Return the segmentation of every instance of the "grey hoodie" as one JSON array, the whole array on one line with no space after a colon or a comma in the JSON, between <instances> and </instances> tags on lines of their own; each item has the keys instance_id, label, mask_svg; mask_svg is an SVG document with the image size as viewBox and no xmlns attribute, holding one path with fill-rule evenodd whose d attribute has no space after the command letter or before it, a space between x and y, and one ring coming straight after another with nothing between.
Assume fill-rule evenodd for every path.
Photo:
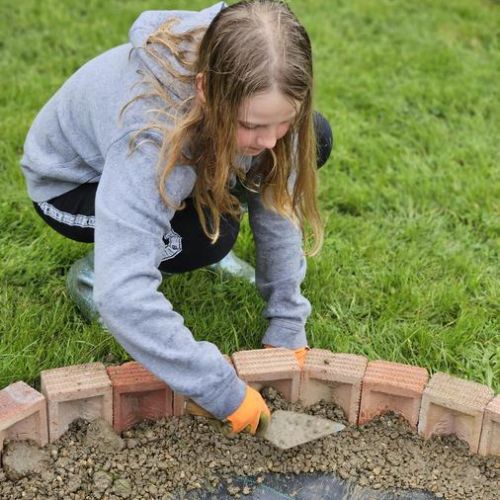
<instances>
[{"instance_id":1,"label":"grey hoodie","mask_svg":"<svg viewBox=\"0 0 500 500\"><path fill-rule=\"evenodd\" d=\"M158 268L161 262L169 258L162 236L168 233L174 212L162 203L156 184L156 165L158 148L147 142L130 155L128 148L132 134L152 120L146 111L156 104L149 99L141 99L131 105L120 123L118 116L124 104L143 91L137 71L148 67L169 90L174 99L184 99L195 90L159 73L157 65L140 48L150 34L171 17L179 18L178 31L208 25L225 4L221 2L199 12L177 11L155 11L142 13L130 30L130 42L107 51L87 63L68 79L37 115L27 136L21 163L30 197L37 202L46 201L88 182L98 182L95 211L95 273L94 298L101 316L109 330L130 355L163 380L174 390L191 398L221 420L236 410L244 399L245 386L214 344L196 340L166 297L158 291L162 276ZM306 264L302 249L300 231L287 220L264 208L259 193L248 193L249 218L256 246L256 285L267 303L263 315L270 321L262 343L293 349L306 346L305 322L310 312L310 305L299 290L305 275ZM191 195L196 178L195 170L189 165L177 165L165 183L167 195L175 202L180 202ZM251 165L250 158L240 157L240 164L246 171Z\"/></svg>"}]
</instances>

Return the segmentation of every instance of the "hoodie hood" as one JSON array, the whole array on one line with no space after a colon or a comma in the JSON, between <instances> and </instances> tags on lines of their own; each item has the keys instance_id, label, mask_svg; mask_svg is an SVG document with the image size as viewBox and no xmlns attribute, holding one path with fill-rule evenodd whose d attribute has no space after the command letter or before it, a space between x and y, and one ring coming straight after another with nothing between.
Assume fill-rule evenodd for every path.
<instances>
[{"instance_id":1,"label":"hoodie hood","mask_svg":"<svg viewBox=\"0 0 500 500\"><path fill-rule=\"evenodd\" d=\"M174 18L178 19L178 23L173 25L172 30L173 34L181 34L194 28L208 26L217 14L228 5L224 2L219 2L211 6L200 11L186 11L180 10L158 11L146 11L141 14L133 24L129 32L129 40L135 49L140 49L136 52L147 67L162 83L170 88L174 94L181 98L184 93L188 90L186 84L179 82L175 85L176 91L172 89L171 75L165 73L159 64L143 50L149 36L153 33L162 25L169 20ZM175 70L182 74L187 74L187 72L175 59L167 49L161 47L159 50L160 54L164 55Z\"/></svg>"}]
</instances>

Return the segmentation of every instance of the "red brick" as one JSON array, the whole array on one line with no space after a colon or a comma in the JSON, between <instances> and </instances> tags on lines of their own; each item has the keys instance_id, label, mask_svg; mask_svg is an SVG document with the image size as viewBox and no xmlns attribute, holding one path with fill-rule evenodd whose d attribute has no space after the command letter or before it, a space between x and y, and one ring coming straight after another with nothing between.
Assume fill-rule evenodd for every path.
<instances>
[{"instance_id":1,"label":"red brick","mask_svg":"<svg viewBox=\"0 0 500 500\"><path fill-rule=\"evenodd\" d=\"M478 450L483 418L486 407L494 395L493 391L485 385L451 376L445 373L438 372L431 379L423 394L418 431L426 440L433 435L455 434L459 439L468 442L471 453L477 453Z\"/></svg>"},{"instance_id":2,"label":"red brick","mask_svg":"<svg viewBox=\"0 0 500 500\"><path fill-rule=\"evenodd\" d=\"M334 403L342 408L349 422L356 424L358 419L362 381L368 361L365 357L351 354L337 353L321 349L312 349L308 352L302 375L299 398L306 407L323 399Z\"/></svg>"},{"instance_id":3,"label":"red brick","mask_svg":"<svg viewBox=\"0 0 500 500\"><path fill-rule=\"evenodd\" d=\"M49 427L49 436L50 442L54 441L66 431L73 420L80 418L91 420L100 417L112 425L112 387L104 365L100 363L91 363L87 364L77 365L41 371L41 389L47 400Z\"/></svg>"},{"instance_id":4,"label":"red brick","mask_svg":"<svg viewBox=\"0 0 500 500\"><path fill-rule=\"evenodd\" d=\"M173 416L181 416L185 414L185 408L187 403L189 399L179 393L174 392L173 407ZM223 355L224 359L233 366L231 359L228 355Z\"/></svg>"},{"instance_id":5,"label":"red brick","mask_svg":"<svg viewBox=\"0 0 500 500\"><path fill-rule=\"evenodd\" d=\"M44 396L21 380L6 387L0 391L0 456L3 446L4 439L21 440L32 439L42 446L48 443L48 434L46 404Z\"/></svg>"},{"instance_id":6,"label":"red brick","mask_svg":"<svg viewBox=\"0 0 500 500\"><path fill-rule=\"evenodd\" d=\"M272 386L282 394L285 399L291 402L296 402L299 396L300 378L301 370L294 355L293 351L282 348L275 348L271 349L263 349L242 351L232 354L232 360L239 377L255 389L260 391L263 387Z\"/></svg>"},{"instance_id":7,"label":"red brick","mask_svg":"<svg viewBox=\"0 0 500 500\"><path fill-rule=\"evenodd\" d=\"M171 416L173 412L173 394L171 389L160 379L150 372L139 363L134 361L118 366L107 367L107 371L113 387L113 426L116 432L121 432L144 420L155 420L167 416Z\"/></svg>"},{"instance_id":8,"label":"red brick","mask_svg":"<svg viewBox=\"0 0 500 500\"><path fill-rule=\"evenodd\" d=\"M482 427L479 449L479 454L484 455L493 455L500 456L500 395L498 395L486 406Z\"/></svg>"},{"instance_id":9,"label":"red brick","mask_svg":"<svg viewBox=\"0 0 500 500\"><path fill-rule=\"evenodd\" d=\"M404 417L413 428L417 427L422 395L429 377L426 369L409 365L380 360L369 362L362 383L362 394L358 424L362 425L371 420L375 417L391 411Z\"/></svg>"}]
</instances>

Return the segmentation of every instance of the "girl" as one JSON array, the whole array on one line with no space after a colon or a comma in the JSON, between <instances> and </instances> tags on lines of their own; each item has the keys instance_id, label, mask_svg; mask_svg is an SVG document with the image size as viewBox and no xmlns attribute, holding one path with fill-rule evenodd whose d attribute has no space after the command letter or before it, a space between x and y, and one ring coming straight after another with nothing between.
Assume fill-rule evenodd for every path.
<instances>
[{"instance_id":1,"label":"girl","mask_svg":"<svg viewBox=\"0 0 500 500\"><path fill-rule=\"evenodd\" d=\"M247 203L250 223L256 245L256 285L268 304L264 313L270 324L263 338L264 346L291 348L302 363L307 349L305 325L311 306L299 290L307 269L302 247L302 234L307 221L314 238L313 254L321 247L322 229L315 197L317 164L321 166L331 153L332 135L326 120L312 111L312 60L309 36L285 3L274 0L248 0L229 6L221 2L199 12L161 11L144 12L130 29L130 43L115 47L84 65L61 87L38 114L28 134L21 163L36 211L56 231L77 241L94 243L94 251L70 270L71 294L99 314L103 323L133 358L166 382L174 390L190 398L220 419L229 421L235 433L247 428L254 433L260 420L269 419L269 411L260 394L241 381L215 345L194 338L165 296L158 291L163 273L179 273L219 262L233 247L239 230L242 202ZM85 295L85 287L94 293Z\"/></svg>"}]
</instances>

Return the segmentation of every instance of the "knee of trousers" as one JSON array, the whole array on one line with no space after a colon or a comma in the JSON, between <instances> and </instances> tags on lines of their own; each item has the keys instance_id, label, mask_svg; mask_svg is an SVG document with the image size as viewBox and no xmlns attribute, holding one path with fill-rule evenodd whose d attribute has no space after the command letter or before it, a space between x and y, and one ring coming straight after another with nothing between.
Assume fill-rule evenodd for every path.
<instances>
[{"instance_id":1,"label":"knee of trousers","mask_svg":"<svg viewBox=\"0 0 500 500\"><path fill-rule=\"evenodd\" d=\"M223 259L233 248L236 242L240 227L239 223L232 221L228 222L224 222L221 226L221 232L219 238L214 244L210 244L205 247L203 261L199 263L199 267L215 264Z\"/></svg>"},{"instance_id":2,"label":"knee of trousers","mask_svg":"<svg viewBox=\"0 0 500 500\"><path fill-rule=\"evenodd\" d=\"M316 136L317 146L317 167L320 168L326 163L333 149L334 143L334 139L332 129L328 121L321 113L314 111L313 118L314 128Z\"/></svg>"}]
</instances>

